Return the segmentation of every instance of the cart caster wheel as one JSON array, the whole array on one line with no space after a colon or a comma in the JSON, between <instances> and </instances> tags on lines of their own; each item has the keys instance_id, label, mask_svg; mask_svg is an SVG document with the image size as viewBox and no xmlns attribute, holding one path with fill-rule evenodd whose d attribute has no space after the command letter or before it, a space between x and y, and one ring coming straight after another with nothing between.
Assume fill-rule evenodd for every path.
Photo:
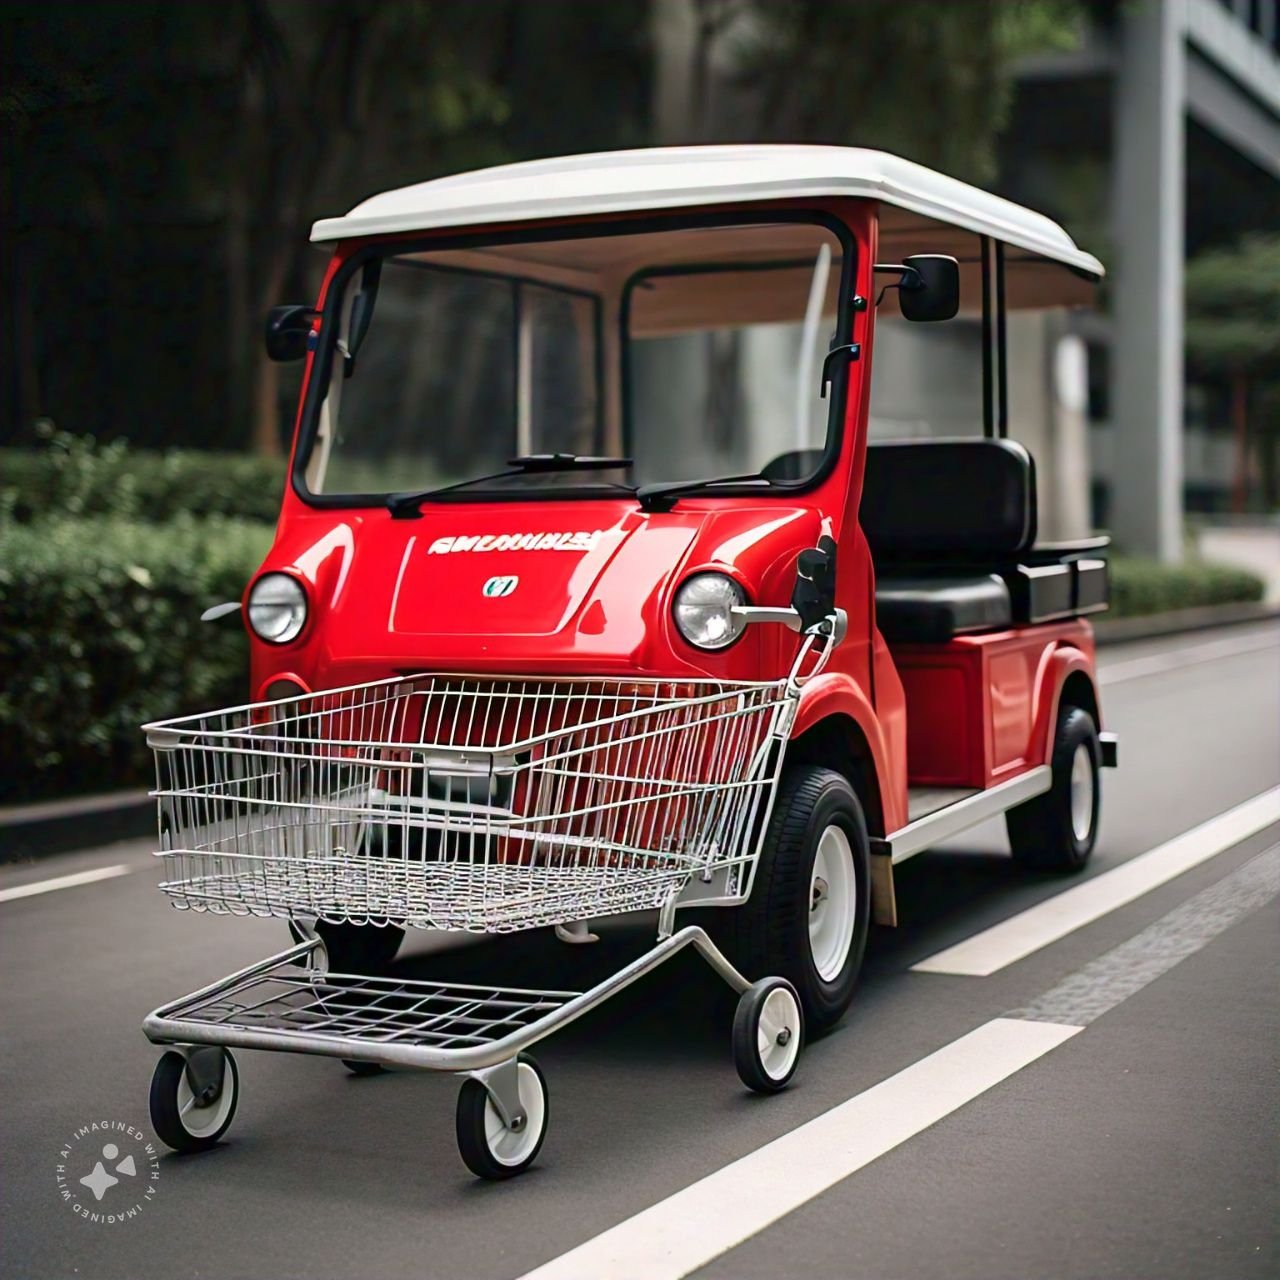
<instances>
[{"instance_id":1,"label":"cart caster wheel","mask_svg":"<svg viewBox=\"0 0 1280 1280\"><path fill-rule=\"evenodd\" d=\"M795 1072L803 1037L803 1017L796 989L783 978L771 977L756 982L740 997L733 1024L732 1042L735 1066L742 1082L751 1090L762 1093L776 1092L786 1087Z\"/></svg>"},{"instance_id":2,"label":"cart caster wheel","mask_svg":"<svg viewBox=\"0 0 1280 1280\"><path fill-rule=\"evenodd\" d=\"M539 1153L547 1128L549 1112L548 1092L542 1072L532 1057L520 1053L518 1060L518 1086L520 1101L526 1115L519 1130L508 1127L491 1099L487 1088L478 1078L470 1077L465 1080L459 1094L456 1113L456 1134L460 1153L465 1164L478 1177L490 1180L502 1180L519 1174L531 1165Z\"/></svg>"},{"instance_id":3,"label":"cart caster wheel","mask_svg":"<svg viewBox=\"0 0 1280 1280\"><path fill-rule=\"evenodd\" d=\"M381 1063L359 1060L351 1060L343 1059L342 1063L351 1074L358 1077L374 1076L383 1073L385 1069Z\"/></svg>"},{"instance_id":4,"label":"cart caster wheel","mask_svg":"<svg viewBox=\"0 0 1280 1280\"><path fill-rule=\"evenodd\" d=\"M234 1057L228 1050L214 1050L220 1055L220 1081L212 1080L197 1099L187 1073L187 1060L181 1052L168 1051L160 1058L152 1078L149 1105L152 1126L161 1140L174 1150L186 1153L205 1150L216 1144L229 1127L235 1115L239 1092L238 1071Z\"/></svg>"}]
</instances>

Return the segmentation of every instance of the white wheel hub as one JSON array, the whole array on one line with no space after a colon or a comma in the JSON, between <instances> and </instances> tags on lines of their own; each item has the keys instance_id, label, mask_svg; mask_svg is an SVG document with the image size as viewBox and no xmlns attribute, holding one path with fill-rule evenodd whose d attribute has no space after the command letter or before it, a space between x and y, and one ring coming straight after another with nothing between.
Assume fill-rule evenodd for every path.
<instances>
[{"instance_id":1,"label":"white wheel hub","mask_svg":"<svg viewBox=\"0 0 1280 1280\"><path fill-rule=\"evenodd\" d=\"M1084 842L1090 835L1093 819L1095 781L1092 756L1086 743L1080 743L1074 753L1070 778L1070 808L1072 829L1077 841Z\"/></svg>"},{"instance_id":2,"label":"white wheel hub","mask_svg":"<svg viewBox=\"0 0 1280 1280\"><path fill-rule=\"evenodd\" d=\"M761 1006L756 1031L757 1054L764 1071L772 1080L783 1080L789 1075L800 1049L800 1011L795 998L785 986L778 986L769 992Z\"/></svg>"},{"instance_id":3,"label":"white wheel hub","mask_svg":"<svg viewBox=\"0 0 1280 1280\"><path fill-rule=\"evenodd\" d=\"M546 1120L546 1099L539 1077L532 1066L522 1062L518 1064L518 1087L521 1106L525 1114L525 1121L518 1130L508 1127L491 1099L485 1105L485 1128L486 1142L495 1160L506 1166L517 1166L529 1158L538 1145Z\"/></svg>"},{"instance_id":4,"label":"white wheel hub","mask_svg":"<svg viewBox=\"0 0 1280 1280\"><path fill-rule=\"evenodd\" d=\"M852 945L857 907L857 889L852 850L848 837L842 827L831 823L822 833L815 856L809 891L809 944L814 965L820 977L827 982L835 981L843 970Z\"/></svg>"},{"instance_id":5,"label":"white wheel hub","mask_svg":"<svg viewBox=\"0 0 1280 1280\"><path fill-rule=\"evenodd\" d=\"M234 1105L237 1085L235 1070L228 1058L223 1060L222 1084L217 1097L205 1105L199 1104L189 1082L186 1070L179 1076L177 1095L178 1112L182 1126L192 1137L203 1138L213 1135L219 1130Z\"/></svg>"}]
</instances>

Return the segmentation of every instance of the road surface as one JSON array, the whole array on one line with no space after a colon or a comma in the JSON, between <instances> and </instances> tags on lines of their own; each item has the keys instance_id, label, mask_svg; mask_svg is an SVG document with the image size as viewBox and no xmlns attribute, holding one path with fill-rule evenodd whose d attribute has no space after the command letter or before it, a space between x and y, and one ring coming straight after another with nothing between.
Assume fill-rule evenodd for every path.
<instances>
[{"instance_id":1,"label":"road surface","mask_svg":"<svg viewBox=\"0 0 1280 1280\"><path fill-rule=\"evenodd\" d=\"M727 1007L704 965L688 954L536 1050L550 1085L551 1126L537 1167L509 1184L480 1184L461 1166L453 1135L454 1081L406 1073L354 1079L334 1061L240 1052L242 1101L228 1140L209 1154L147 1161L147 1086L156 1055L138 1028L149 1009L283 946L283 924L178 914L152 889L156 869L143 844L117 844L0 871L0 1059L3 1077L0 1275L7 1277L413 1277L418 1280L602 1277L981 1277L1269 1277L1280 1273L1277 1189L1280 821L1280 626L1267 624L1108 649L1102 658L1104 717L1121 736L1121 770L1107 774L1100 846L1083 880L1032 879L1014 872L996 823L900 868L901 929L874 935L858 999L840 1028L806 1048L794 1086L772 1099L746 1094L731 1068ZM405 972L482 972L575 987L644 944L645 928L615 926L597 947L569 948L541 935L430 955L420 939L399 963ZM102 1135L93 1122L133 1126L135 1182L154 1189L123 1222L81 1220L57 1183Z\"/></svg>"}]
</instances>

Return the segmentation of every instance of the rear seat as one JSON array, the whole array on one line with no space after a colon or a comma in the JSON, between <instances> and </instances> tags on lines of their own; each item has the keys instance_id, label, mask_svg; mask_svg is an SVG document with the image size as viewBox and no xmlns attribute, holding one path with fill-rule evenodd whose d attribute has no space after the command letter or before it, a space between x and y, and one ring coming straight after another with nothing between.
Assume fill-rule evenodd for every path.
<instances>
[{"instance_id":1,"label":"rear seat","mask_svg":"<svg viewBox=\"0 0 1280 1280\"><path fill-rule=\"evenodd\" d=\"M908 640L924 643L944 643L959 634L996 629L1013 625L1012 599L1007 584L996 573L974 577L920 578L898 577L878 579L876 589L877 625L888 640Z\"/></svg>"},{"instance_id":2,"label":"rear seat","mask_svg":"<svg viewBox=\"0 0 1280 1280\"><path fill-rule=\"evenodd\" d=\"M1026 448L1010 440L968 438L876 443L868 447L860 521L871 548L876 574L877 622L882 633L890 642L944 643L958 635L1069 617L1106 608L1106 564L1094 556L1109 542L1105 537L1053 545L1035 545L1037 523L1035 470Z\"/></svg>"}]
</instances>

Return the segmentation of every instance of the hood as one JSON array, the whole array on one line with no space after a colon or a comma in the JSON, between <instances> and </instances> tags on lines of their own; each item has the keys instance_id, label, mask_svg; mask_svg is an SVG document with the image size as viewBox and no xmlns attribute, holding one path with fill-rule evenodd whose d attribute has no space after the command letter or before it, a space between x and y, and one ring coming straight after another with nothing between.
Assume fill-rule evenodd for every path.
<instances>
[{"instance_id":1,"label":"hood","mask_svg":"<svg viewBox=\"0 0 1280 1280\"><path fill-rule=\"evenodd\" d=\"M292 555L283 543L275 550L314 586L317 608L315 635L328 660L386 657L393 665L512 661L523 667L600 661L635 668L665 665L657 648L668 643L665 613L671 590L690 571L714 566L733 572L757 601L779 562L789 570L796 551L816 541L818 522L812 509L770 504L699 510L688 502L667 513L645 514L629 502L596 501L426 505L419 520L395 520L380 512L310 513L290 529L301 540Z\"/></svg>"},{"instance_id":2,"label":"hood","mask_svg":"<svg viewBox=\"0 0 1280 1280\"><path fill-rule=\"evenodd\" d=\"M539 638L560 633L572 624L607 569L643 525L629 517L609 521L538 517L524 508L507 510L433 512L422 521L431 527L410 535L403 548L389 615L390 630L407 635L462 635L493 634ZM662 567L650 557L637 587L641 599L657 586Z\"/></svg>"}]
</instances>

